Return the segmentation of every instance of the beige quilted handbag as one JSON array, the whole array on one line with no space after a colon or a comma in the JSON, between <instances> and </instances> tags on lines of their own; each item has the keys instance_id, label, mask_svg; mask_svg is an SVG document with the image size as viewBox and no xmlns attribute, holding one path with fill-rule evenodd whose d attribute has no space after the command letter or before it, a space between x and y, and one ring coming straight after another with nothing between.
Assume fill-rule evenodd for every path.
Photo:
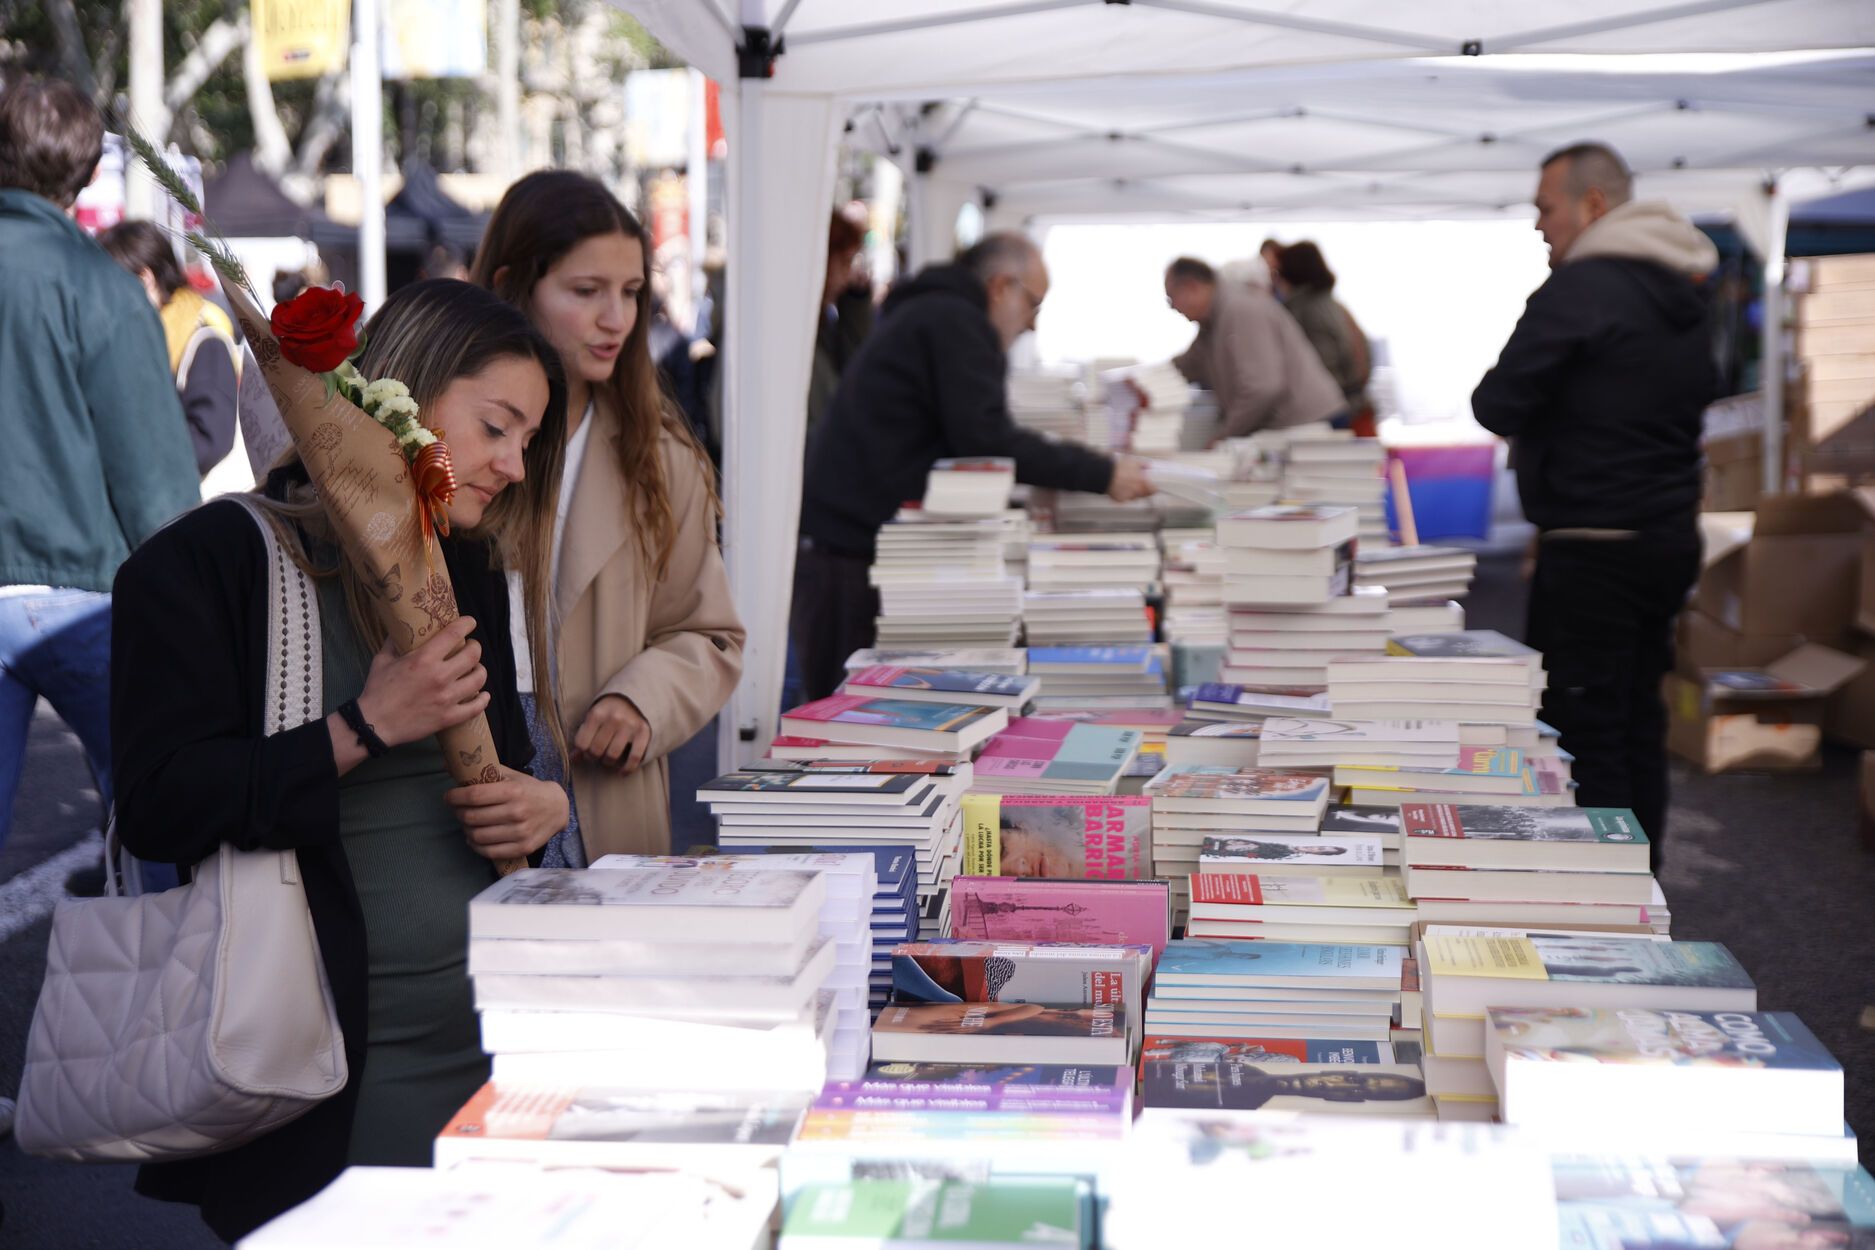
<instances>
[{"instance_id":1,"label":"beige quilted handbag","mask_svg":"<svg viewBox=\"0 0 1875 1250\"><path fill-rule=\"evenodd\" d=\"M55 911L45 979L30 1030L14 1133L27 1153L78 1161L167 1161L214 1153L243 1144L302 1115L344 1087L348 1074L340 1031L294 851L237 851L226 844L196 867L189 883L163 893L63 901ZM266 540L270 574L266 730L269 735L319 718L322 698L318 604L305 574L282 554L270 524L243 499Z\"/></svg>"}]
</instances>

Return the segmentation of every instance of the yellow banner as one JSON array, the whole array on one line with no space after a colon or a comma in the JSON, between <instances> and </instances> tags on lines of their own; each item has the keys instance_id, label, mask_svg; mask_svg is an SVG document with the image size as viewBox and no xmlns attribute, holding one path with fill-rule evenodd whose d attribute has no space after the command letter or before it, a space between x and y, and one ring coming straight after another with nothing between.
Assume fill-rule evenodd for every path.
<instances>
[{"instance_id":1,"label":"yellow banner","mask_svg":"<svg viewBox=\"0 0 1875 1250\"><path fill-rule=\"evenodd\" d=\"M274 81L323 76L342 72L347 64L351 0L251 0L251 21L267 77Z\"/></svg>"}]
</instances>

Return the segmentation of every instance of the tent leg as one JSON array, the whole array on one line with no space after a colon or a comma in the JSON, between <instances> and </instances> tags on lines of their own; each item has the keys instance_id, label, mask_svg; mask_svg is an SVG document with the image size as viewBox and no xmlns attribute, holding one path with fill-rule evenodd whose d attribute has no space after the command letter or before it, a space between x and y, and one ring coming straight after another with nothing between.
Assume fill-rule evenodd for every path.
<instances>
[{"instance_id":1,"label":"tent leg","mask_svg":"<svg viewBox=\"0 0 1875 1250\"><path fill-rule=\"evenodd\" d=\"M1773 181L1766 188L1769 212L1763 275L1763 295L1761 381L1764 398L1763 461L1762 491L1767 495L1781 494L1787 481L1786 457L1785 388L1786 369L1784 324L1786 316L1785 282L1787 236L1790 206L1787 196Z\"/></svg>"}]
</instances>

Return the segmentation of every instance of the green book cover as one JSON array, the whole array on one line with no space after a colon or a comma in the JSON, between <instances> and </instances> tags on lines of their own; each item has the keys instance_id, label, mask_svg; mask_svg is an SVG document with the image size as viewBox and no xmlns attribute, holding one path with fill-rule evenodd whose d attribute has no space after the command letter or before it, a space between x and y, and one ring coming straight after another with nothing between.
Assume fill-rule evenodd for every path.
<instances>
[{"instance_id":1,"label":"green book cover","mask_svg":"<svg viewBox=\"0 0 1875 1250\"><path fill-rule=\"evenodd\" d=\"M1086 1245L1082 1186L1072 1179L1041 1179L975 1184L956 1181L866 1180L805 1186L795 1195L780 1238L780 1250L828 1250L866 1247L881 1250L910 1250L915 1247L1077 1247Z\"/></svg>"}]
</instances>

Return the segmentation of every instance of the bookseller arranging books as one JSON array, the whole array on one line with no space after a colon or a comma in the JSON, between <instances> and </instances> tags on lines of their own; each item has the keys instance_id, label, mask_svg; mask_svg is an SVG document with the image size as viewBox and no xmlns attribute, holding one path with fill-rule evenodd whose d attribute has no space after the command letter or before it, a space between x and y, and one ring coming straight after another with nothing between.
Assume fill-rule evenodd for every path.
<instances>
[{"instance_id":1,"label":"bookseller arranging books","mask_svg":"<svg viewBox=\"0 0 1875 1250\"><path fill-rule=\"evenodd\" d=\"M924 496L926 473L940 457L1005 456L1014 459L1018 480L1035 485L1108 494L1118 502L1141 498L1153 489L1139 461L1049 441L1013 423L1005 395L1008 349L1031 328L1048 288L1047 270L1035 245L1017 234L994 234L970 248L955 264L930 267L892 294L880 326L851 363L808 451L791 625L807 699L824 698L840 686L843 660L855 650L872 645L879 597L866 581L878 530L904 502Z\"/></svg>"}]
</instances>

